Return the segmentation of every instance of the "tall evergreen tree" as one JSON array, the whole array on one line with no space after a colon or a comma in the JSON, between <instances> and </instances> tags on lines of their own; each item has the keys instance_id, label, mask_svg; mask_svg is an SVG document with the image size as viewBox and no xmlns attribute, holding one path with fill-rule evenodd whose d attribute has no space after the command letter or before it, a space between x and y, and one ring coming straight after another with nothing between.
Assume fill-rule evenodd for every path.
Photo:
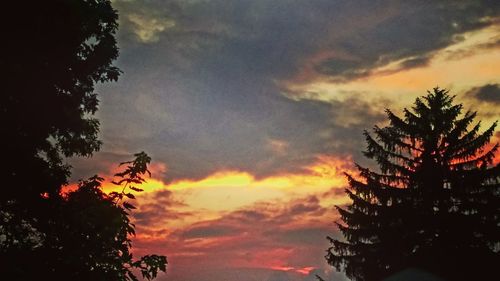
<instances>
[{"instance_id":1,"label":"tall evergreen tree","mask_svg":"<svg viewBox=\"0 0 500 281\"><path fill-rule=\"evenodd\" d=\"M380 280L396 272L412 267L428 271L448 280L486 280L494 275L495 267L500 265L500 165L491 165L500 144L490 145L490 139L495 131L496 122L483 132L480 132L480 122L474 123L476 112L468 111L462 115L463 105L453 103L454 98L444 89L436 88L426 96L417 98L412 109L404 109L404 117L400 118L390 110L386 110L390 124L384 128L373 126L374 137L365 131L367 146L364 156L377 161L380 170L376 171L357 165L359 176L348 174L349 187L345 190L353 203L344 208L337 206L341 219L337 224L345 239L335 239L328 237L332 245L326 253L327 262L353 280Z\"/></svg>"}]
</instances>

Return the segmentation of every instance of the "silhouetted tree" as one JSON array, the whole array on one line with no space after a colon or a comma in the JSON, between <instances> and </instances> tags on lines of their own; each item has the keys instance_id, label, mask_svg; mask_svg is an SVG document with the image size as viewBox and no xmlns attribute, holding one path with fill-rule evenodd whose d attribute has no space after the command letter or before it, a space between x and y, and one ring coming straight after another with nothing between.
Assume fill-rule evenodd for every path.
<instances>
[{"instance_id":1,"label":"silhouetted tree","mask_svg":"<svg viewBox=\"0 0 500 281\"><path fill-rule=\"evenodd\" d=\"M31 238L36 245L20 245L11 241L19 238L19 233L6 232L1 253L6 255L6 259L2 261L2 276L11 276L16 280L34 280L39 277L45 280L137 280L132 270L140 271L143 277L149 280L154 279L159 271L166 271L166 256L150 255L142 257L138 260L134 260L130 250L132 246L130 236L135 234L135 225L129 220L130 212L135 208L130 201L136 197L129 191L142 192L137 186L145 182L143 175L150 172L147 167L151 160L149 156L142 152L135 155L135 160L122 163L127 165L125 170L114 175L120 179L113 183L122 188L121 192L112 192L108 195L101 190L101 184L103 179L96 175L87 180L80 182L76 190L63 194L57 203L52 205L53 210L49 219L47 231L41 233L36 229L28 229L27 234L35 236Z\"/></svg>"},{"instance_id":2,"label":"silhouetted tree","mask_svg":"<svg viewBox=\"0 0 500 281\"><path fill-rule=\"evenodd\" d=\"M142 192L137 186L145 182L144 174L150 174L147 166L152 159L146 154L142 152L134 155L136 158L132 161L122 163L119 165L127 165L124 171L114 174L119 179L113 183L122 188L121 192L112 192L108 195L102 192L101 187L102 178L95 176L85 181L81 181L77 190L67 194L59 208L62 224L56 224L61 229L56 229L56 233L63 234L55 240L48 239L51 250L55 252L53 260L45 262L50 266L55 262L54 268L63 269L64 274L57 272L54 277L60 277L84 280L137 280L132 271L136 269L148 280L155 278L158 272L166 270L166 256L150 255L142 257L138 260L134 260L130 251L131 245L130 235L135 235L135 225L129 220L130 213L135 207L129 202L136 197L129 191ZM75 255L75 260L68 258Z\"/></svg>"},{"instance_id":3,"label":"silhouetted tree","mask_svg":"<svg viewBox=\"0 0 500 281\"><path fill-rule=\"evenodd\" d=\"M3 7L3 11L17 17L2 17L3 36L9 40L4 40L0 54L0 63L2 67L2 94L0 106L0 118L5 138L2 156L4 160L2 201L17 200L38 202L38 196L46 193L50 196L58 194L62 184L66 183L70 168L62 162L62 158L76 155L89 156L101 146L98 139L99 121L91 117L97 111L98 101L94 88L96 83L116 80L121 72L111 64L118 57L118 50L114 36L117 28L117 14L108 0L51 0L49 1L11 1Z\"/></svg>"},{"instance_id":4,"label":"silhouetted tree","mask_svg":"<svg viewBox=\"0 0 500 281\"><path fill-rule=\"evenodd\" d=\"M3 36L0 64L2 68L2 93L0 107L0 118L3 134L0 204L0 276L8 280L115 280L134 279L128 268L136 267L147 277L154 277L159 270L165 270L166 257L148 256L134 262L128 250L131 245L128 236L134 231L126 210L130 205L114 201L98 189L100 178L96 177L81 183L80 188L66 197L61 194L61 187L68 182L70 167L63 161L66 156L89 156L99 149L101 143L98 139L99 122L93 116L98 106L98 100L94 88L97 83L117 80L120 70L111 64L119 56L115 38L118 17L109 0L50 0L46 1L8 1L1 7L4 14L14 15L1 17ZM140 175L140 170L120 175L132 179Z\"/></svg>"},{"instance_id":5,"label":"silhouetted tree","mask_svg":"<svg viewBox=\"0 0 500 281\"><path fill-rule=\"evenodd\" d=\"M404 109L404 119L397 116L390 111L386 110L390 124L384 128L374 127L375 138L365 131L367 149L364 153L366 157L376 160L381 171L374 171L358 165L359 177L348 174L349 186L345 191L353 203L344 208L336 206L342 219L337 224L345 239L339 240L328 237L332 244L326 256L328 263L340 271L344 271L352 280L381 280L388 275L410 267L416 267L433 273L449 280L487 280L497 274L495 269L500 263L500 165L491 165L499 145L490 145L489 141L496 126L496 122L480 134L480 122L472 126L476 113L468 111L462 116L462 104L453 104L453 99L446 90L436 88L425 97L417 98L411 110Z\"/></svg>"}]
</instances>

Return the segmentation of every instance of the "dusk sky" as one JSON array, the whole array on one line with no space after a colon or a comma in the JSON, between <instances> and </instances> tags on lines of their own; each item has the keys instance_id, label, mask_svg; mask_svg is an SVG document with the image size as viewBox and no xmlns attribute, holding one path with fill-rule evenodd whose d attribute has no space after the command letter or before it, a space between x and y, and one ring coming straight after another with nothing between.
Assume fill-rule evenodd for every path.
<instances>
[{"instance_id":1,"label":"dusk sky","mask_svg":"<svg viewBox=\"0 0 500 281\"><path fill-rule=\"evenodd\" d=\"M350 203L343 192L347 182L342 173L353 171L354 162L373 167L373 163L363 157L364 142L363 131L386 122L384 110L388 108L398 113L435 86L447 88L465 108L477 111L484 128L500 118L500 1L354 1L322 0L286 1L282 0L252 1L192 0L164 1L116 0L112 2L119 15L120 26L117 37L121 55L115 63L123 72L118 82L99 85L100 108L97 115L101 122L102 149L90 159L72 159L74 181L97 173L110 179L119 162L130 160L135 152L146 151L153 159L152 176L137 199L138 210L133 214L138 229L132 250L138 254L154 253L166 255L169 262L167 273L156 280L185 281L313 281L316 273L328 280L346 280L344 275L333 271L323 258L329 245L326 236L341 237L333 222L339 218L333 206ZM500 132L496 132L493 141L500 141Z\"/></svg>"}]
</instances>

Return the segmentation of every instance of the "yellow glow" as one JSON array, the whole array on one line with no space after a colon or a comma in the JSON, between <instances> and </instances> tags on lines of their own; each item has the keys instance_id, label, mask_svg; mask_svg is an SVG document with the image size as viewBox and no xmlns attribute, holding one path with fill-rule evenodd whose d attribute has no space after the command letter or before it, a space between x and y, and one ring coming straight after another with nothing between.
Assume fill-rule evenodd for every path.
<instances>
[{"instance_id":1,"label":"yellow glow","mask_svg":"<svg viewBox=\"0 0 500 281\"><path fill-rule=\"evenodd\" d=\"M320 157L318 163L306 168L307 172L300 174L288 174L270 177L261 179L257 179L248 173L235 171L229 171L219 172L199 181L195 181L185 180L173 183L164 188L172 190L188 204L192 207L197 208L215 211L228 211L253 204L260 201L286 198L288 199L303 196L310 194L329 191L332 187L340 187L345 186L346 182L344 177L341 172L337 171L337 167L340 161L334 158Z\"/></svg>"},{"instance_id":2,"label":"yellow glow","mask_svg":"<svg viewBox=\"0 0 500 281\"><path fill-rule=\"evenodd\" d=\"M185 180L175 182L168 187L169 189L174 190L179 190L189 188L201 188L220 187L224 187L228 186L233 187L243 187L251 184L254 179L250 174L244 172L230 171L221 171L223 172L218 172L206 178L199 181Z\"/></svg>"},{"instance_id":3,"label":"yellow glow","mask_svg":"<svg viewBox=\"0 0 500 281\"><path fill-rule=\"evenodd\" d=\"M181 180L167 184L159 179L151 178L146 183L136 186L144 190L139 196L143 195L154 196L154 192L165 190L171 190L175 196L188 205L190 209L200 209L207 210L207 214L211 212L228 211L253 204L259 201L289 199L327 191L335 187L342 187L346 186L346 180L339 168L352 161L349 159L341 159L325 156L318 156L318 161L312 165L304 168L305 172L296 174L286 174L257 179L252 175L246 172L236 171L220 171L200 180ZM114 191L120 192L122 188L107 181L103 186L103 190L108 193ZM328 205L333 202L324 202Z\"/></svg>"}]
</instances>

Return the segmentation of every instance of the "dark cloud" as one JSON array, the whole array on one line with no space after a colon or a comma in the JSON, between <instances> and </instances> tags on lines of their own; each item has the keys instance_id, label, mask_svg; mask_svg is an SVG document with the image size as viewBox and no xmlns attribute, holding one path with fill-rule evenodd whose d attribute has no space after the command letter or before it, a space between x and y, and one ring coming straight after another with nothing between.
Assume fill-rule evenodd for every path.
<instances>
[{"instance_id":1,"label":"dark cloud","mask_svg":"<svg viewBox=\"0 0 500 281\"><path fill-rule=\"evenodd\" d=\"M364 62L359 60L330 58L322 62L316 66L316 70L321 73L332 76L347 76L351 77L362 76L366 75L369 73L367 69L363 69Z\"/></svg>"},{"instance_id":2,"label":"dark cloud","mask_svg":"<svg viewBox=\"0 0 500 281\"><path fill-rule=\"evenodd\" d=\"M500 46L500 37L498 36L496 36L488 42L478 44L476 47L482 50L488 49L492 49L499 48Z\"/></svg>"},{"instance_id":3,"label":"dark cloud","mask_svg":"<svg viewBox=\"0 0 500 281\"><path fill-rule=\"evenodd\" d=\"M229 218L235 221L238 221L242 223L249 223L258 222L263 220L266 219L267 215L266 213L259 210L244 209L242 210L238 210L233 212L227 216Z\"/></svg>"},{"instance_id":4,"label":"dark cloud","mask_svg":"<svg viewBox=\"0 0 500 281\"><path fill-rule=\"evenodd\" d=\"M103 151L111 153L132 153L145 150L155 159L168 165L165 181L180 178L201 178L221 169L244 170L261 177L283 172L301 172L303 167L313 162L317 154L353 155L355 161L361 161L362 131L383 119L383 105L365 103L354 94L349 100L324 102L301 99L293 100L284 96L287 91L279 81L292 81L319 52L328 54L313 62L317 71L336 79L351 79L369 74L376 67L401 59L401 69L421 66L428 62L435 51L459 40L462 33L492 24L483 17L497 15L498 2L464 1L459 3L438 1L421 2L377 1L230 1L211 1L114 1L120 15L119 43L122 50L118 65L124 72L118 83L105 85L99 88L102 100L99 114L102 124ZM86 165L75 165L77 174L83 174L79 168ZM282 144L279 149L272 149L275 143ZM107 157L96 154L99 159Z\"/></svg>"},{"instance_id":5,"label":"dark cloud","mask_svg":"<svg viewBox=\"0 0 500 281\"><path fill-rule=\"evenodd\" d=\"M432 58L432 55L421 55L423 56L419 56L407 59L401 62L399 66L400 68L398 69L408 69L420 67L427 66Z\"/></svg>"},{"instance_id":6,"label":"dark cloud","mask_svg":"<svg viewBox=\"0 0 500 281\"><path fill-rule=\"evenodd\" d=\"M167 164L167 181L173 178L200 178L222 169L231 169L248 171L259 177L286 172L298 172L315 160L316 155L336 153L344 156L357 151L362 140L362 131L383 117L382 106L379 111L372 105L354 98L342 102L338 101L326 102L307 100L292 100L281 95L279 89L266 80L242 81L241 79L224 81L224 76L218 76L215 81L201 86L195 86L207 78L208 74L183 82L186 78L164 83L157 80L138 81L128 89L129 96L121 97L112 93L105 97L110 110L102 113L103 123L108 125L103 129L104 148L109 150L138 151L144 150L150 153L153 159ZM285 144L282 151L273 151L269 145L274 141L280 141ZM113 108L117 105L123 104L123 100L131 100L132 108L120 110ZM152 87L146 95L141 88L143 83ZM339 116L348 123L340 122ZM162 84L162 88L156 86L157 82ZM267 94L258 94L265 90Z\"/></svg>"},{"instance_id":7,"label":"dark cloud","mask_svg":"<svg viewBox=\"0 0 500 281\"><path fill-rule=\"evenodd\" d=\"M333 51L337 54L318 63L317 70L325 74L347 78L369 72L371 68L383 65L395 60L414 57L427 57L427 54L460 40L462 33L484 27L494 23L500 7L497 1L463 1L459 2L433 1L418 2L406 1L359 1L353 4L348 1L258 1L189 1L172 1L165 5L162 1L150 1L146 4L134 1L117 2L117 6L123 15L122 25L125 30L123 34L134 34L141 30L155 30L154 26L166 25L170 21L175 23L171 28L157 29L158 41L169 45L170 49L199 62L212 63L216 60L227 66L219 71L232 74L235 66L244 68L246 73L262 73L281 79L295 75L303 59L320 51ZM130 20L131 15L139 15L143 22L157 23L139 25ZM127 42L132 42L134 37L128 36Z\"/></svg>"},{"instance_id":8,"label":"dark cloud","mask_svg":"<svg viewBox=\"0 0 500 281\"><path fill-rule=\"evenodd\" d=\"M304 202L300 202L295 204L291 206L290 210L290 214L292 217L297 214L302 214L305 212L310 212L315 214L323 208L319 205L319 201L318 198L314 196L310 196L310 197L304 200ZM318 213L322 215L322 212Z\"/></svg>"},{"instance_id":9,"label":"dark cloud","mask_svg":"<svg viewBox=\"0 0 500 281\"><path fill-rule=\"evenodd\" d=\"M366 76L370 74L374 68L382 66L394 61L403 59L400 70L410 67L426 65L434 52L456 42L462 40L461 34L465 32L478 29L495 23L494 19L486 20L484 18L498 15L500 8L499 2L483 1L468 1L454 2L432 1L418 2L406 1L394 6L397 11L381 19L369 28L357 30L352 34L333 41L330 45L331 49L336 49L345 54L350 60L333 58L327 59L319 64L318 71L339 80L348 80Z\"/></svg>"},{"instance_id":10,"label":"dark cloud","mask_svg":"<svg viewBox=\"0 0 500 281\"><path fill-rule=\"evenodd\" d=\"M465 48L461 48L456 50L448 50L447 52L446 59L451 60L456 60L471 56L481 52L484 52L486 50L498 48L500 47L500 39L497 35L495 37L486 42L477 44L473 44L473 45Z\"/></svg>"},{"instance_id":11,"label":"dark cloud","mask_svg":"<svg viewBox=\"0 0 500 281\"><path fill-rule=\"evenodd\" d=\"M469 97L471 97L479 101L491 103L496 105L500 105L500 84L486 84L486 85L479 87L472 88L471 90L467 91L465 95Z\"/></svg>"},{"instance_id":12,"label":"dark cloud","mask_svg":"<svg viewBox=\"0 0 500 281\"><path fill-rule=\"evenodd\" d=\"M133 214L134 221L144 229L150 229L155 227L164 225L169 221L186 218L193 215L193 213L188 211L182 211L181 208L186 206L186 204L174 197L172 192L168 190L164 190L139 196L140 200L138 200L139 204L137 205L138 209Z\"/></svg>"},{"instance_id":13,"label":"dark cloud","mask_svg":"<svg viewBox=\"0 0 500 281\"><path fill-rule=\"evenodd\" d=\"M226 236L237 234L239 230L233 226L229 225L214 224L208 223L207 225L195 226L183 231L181 235L184 239L203 238L210 238Z\"/></svg>"},{"instance_id":14,"label":"dark cloud","mask_svg":"<svg viewBox=\"0 0 500 281\"><path fill-rule=\"evenodd\" d=\"M335 187L326 192L322 194L321 194L320 198L337 198L345 195L345 188L341 188Z\"/></svg>"}]
</instances>

